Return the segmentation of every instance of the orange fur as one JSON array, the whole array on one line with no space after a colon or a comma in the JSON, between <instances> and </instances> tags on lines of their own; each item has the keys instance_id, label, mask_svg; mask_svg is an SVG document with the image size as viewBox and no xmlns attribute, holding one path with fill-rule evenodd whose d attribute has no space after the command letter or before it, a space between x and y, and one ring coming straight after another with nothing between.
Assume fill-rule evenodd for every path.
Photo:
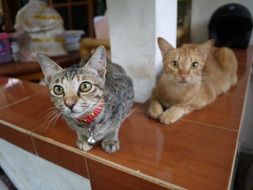
<instances>
[{"instance_id":1,"label":"orange fur","mask_svg":"<svg viewBox=\"0 0 253 190\"><path fill-rule=\"evenodd\" d=\"M158 44L163 57L163 72L153 91L148 112L147 112L150 117L155 119L159 119L161 123L168 124L172 123L176 121L186 114L190 113L194 110L199 109L213 102L219 94L223 93L229 90L231 86L235 85L237 81L237 60L232 50L228 48L219 48L213 47L213 41L210 40L202 44L187 44L177 49L173 48L167 41L161 38L158 38Z\"/></svg>"}]
</instances>

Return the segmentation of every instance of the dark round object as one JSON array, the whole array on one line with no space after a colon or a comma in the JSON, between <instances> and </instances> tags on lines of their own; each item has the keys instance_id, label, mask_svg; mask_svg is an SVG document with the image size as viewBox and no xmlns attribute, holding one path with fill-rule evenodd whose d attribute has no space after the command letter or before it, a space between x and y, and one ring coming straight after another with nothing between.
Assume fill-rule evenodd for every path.
<instances>
[{"instance_id":1,"label":"dark round object","mask_svg":"<svg viewBox=\"0 0 253 190\"><path fill-rule=\"evenodd\" d=\"M209 37L215 40L215 45L218 46L227 46L233 48L247 48L250 40L253 25L252 20L252 16L248 9L240 4L233 3L231 4L227 4L222 6L215 11L212 16L208 25Z\"/></svg>"}]
</instances>

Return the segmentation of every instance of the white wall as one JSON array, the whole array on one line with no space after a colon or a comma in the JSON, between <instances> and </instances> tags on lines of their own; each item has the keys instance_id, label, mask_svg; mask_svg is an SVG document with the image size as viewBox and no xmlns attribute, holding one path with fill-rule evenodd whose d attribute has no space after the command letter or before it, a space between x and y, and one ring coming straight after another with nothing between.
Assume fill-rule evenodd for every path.
<instances>
[{"instance_id":1,"label":"white wall","mask_svg":"<svg viewBox=\"0 0 253 190\"><path fill-rule=\"evenodd\" d=\"M156 50L155 56L155 60L157 73L161 72L162 64L162 58L160 50L158 46L157 39L157 37L162 37L166 39L169 43L175 47L176 47L176 43L177 37L176 39L177 33L177 0L169 0L171 1L165 0L156 0L155 9L155 14L156 12L155 19L155 47L155 52Z\"/></svg>"},{"instance_id":2,"label":"white wall","mask_svg":"<svg viewBox=\"0 0 253 190\"><path fill-rule=\"evenodd\" d=\"M253 0L192 0L192 7L191 28L191 41L195 43L200 43L208 39L208 24L211 17L214 11L219 7L225 4L232 3L238 3L243 5L246 6L253 16ZM251 35L251 39L250 44L253 44L253 39Z\"/></svg>"}]
</instances>

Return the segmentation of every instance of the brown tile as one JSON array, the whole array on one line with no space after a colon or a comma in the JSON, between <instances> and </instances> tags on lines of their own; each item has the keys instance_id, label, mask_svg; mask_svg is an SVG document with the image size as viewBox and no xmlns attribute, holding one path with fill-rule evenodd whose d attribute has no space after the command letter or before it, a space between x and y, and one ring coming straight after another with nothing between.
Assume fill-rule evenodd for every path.
<instances>
[{"instance_id":1,"label":"brown tile","mask_svg":"<svg viewBox=\"0 0 253 190\"><path fill-rule=\"evenodd\" d=\"M239 97L233 96L227 94L223 94L223 95L218 96L216 100L214 102L207 106L199 110L194 111L191 113L187 115L182 118L184 120L196 122L199 122L205 125L214 125L214 127L218 127L225 128L230 130L234 130L238 131L240 126L240 121L242 116L241 114L243 109L244 99Z\"/></svg>"},{"instance_id":2,"label":"brown tile","mask_svg":"<svg viewBox=\"0 0 253 190\"><path fill-rule=\"evenodd\" d=\"M179 186L189 189L227 189L237 141L237 133L232 131L209 127L202 125L181 120L175 124L168 126L163 125L151 119L147 119L142 110L137 110L125 121L120 133L121 148L120 151L112 155L104 153L100 146L90 151L90 153L116 163L140 172Z\"/></svg>"},{"instance_id":3,"label":"brown tile","mask_svg":"<svg viewBox=\"0 0 253 190\"><path fill-rule=\"evenodd\" d=\"M42 125L38 125L39 127L33 132L35 133L48 138L56 140L58 142L63 143L74 148L76 148L75 143L76 145L76 138L77 140L76 132L69 127L66 123L62 117L60 117L54 124L53 122L48 126ZM141 105L139 104L134 104L133 108L131 112L131 113ZM129 116L131 115L130 113Z\"/></svg>"},{"instance_id":4,"label":"brown tile","mask_svg":"<svg viewBox=\"0 0 253 190\"><path fill-rule=\"evenodd\" d=\"M188 114L181 118L181 120L189 121L194 122L201 123L205 125L209 125L215 127L225 128L231 130L239 130L241 117L242 117L241 113L242 113L244 102L244 98L230 95L231 94L227 93L219 96L217 98L214 102L210 104L199 110L196 110L189 114ZM147 110L148 105L144 105L141 107L139 107L139 110L143 111Z\"/></svg>"},{"instance_id":5,"label":"brown tile","mask_svg":"<svg viewBox=\"0 0 253 190\"><path fill-rule=\"evenodd\" d=\"M19 131L29 130L33 132L34 142L37 152L40 156L87 177L87 173L82 173L85 169L85 160L75 154L86 156L93 159L99 158L105 163L99 166L94 162L90 164L94 168L90 168L91 174L95 176L92 183L94 188L104 188L98 179L111 186L107 180L112 175L119 176L123 178L129 178L127 182L139 185L135 177L125 173L122 173L115 169L109 168L104 165L110 165L114 167L122 167L126 168L130 171L136 171L135 176L149 176L189 189L227 189L236 147L239 123L242 112L249 72L248 69L251 62L248 56L243 52L237 53L240 63L238 84L227 93L221 96L212 104L187 116L178 122L168 126L163 125L154 120L147 118L144 112L146 108L135 104L133 113L126 119L120 131L121 148L119 152L112 154L106 154L99 145L86 154L74 149L76 138L75 132L68 128L64 121L59 120L55 126L47 129L43 126L45 111L52 106L45 87L13 80L11 81L0 78L0 120L4 121L0 127L0 133L1 137L27 150L32 151L33 147L30 136ZM10 129L3 125L5 121L19 127L19 129ZM119 185L119 181L113 179L113 184ZM99 171L105 168L109 175L105 172ZM145 187L144 180L140 188ZM124 188L131 188L127 184ZM245 60L248 65L243 65Z\"/></svg>"},{"instance_id":6,"label":"brown tile","mask_svg":"<svg viewBox=\"0 0 253 190\"><path fill-rule=\"evenodd\" d=\"M8 78L0 77L0 108L7 105L17 101L19 101L23 99L33 95L39 92L47 93L46 92L46 88L42 86L35 84L27 82L24 82L17 79L12 78Z\"/></svg>"},{"instance_id":7,"label":"brown tile","mask_svg":"<svg viewBox=\"0 0 253 190\"><path fill-rule=\"evenodd\" d=\"M248 85L249 76L247 75L243 75L245 76L240 76L238 77L238 81L236 85L231 88L227 93L230 95L238 97L244 98L246 94L246 90Z\"/></svg>"},{"instance_id":8,"label":"brown tile","mask_svg":"<svg viewBox=\"0 0 253 190\"><path fill-rule=\"evenodd\" d=\"M245 92L246 89L248 84L248 81L252 65L253 46L249 48L245 54L245 50L236 50L236 53L238 61L238 82L236 86L232 88L229 92L230 93L235 96L239 96L243 97L246 95Z\"/></svg>"},{"instance_id":9,"label":"brown tile","mask_svg":"<svg viewBox=\"0 0 253 190\"><path fill-rule=\"evenodd\" d=\"M64 144L71 147L75 148L76 141L77 137L76 132L69 127L68 126L64 120L63 118L59 118L56 122L55 124L51 124L48 126L42 125L34 131L34 133L44 137L46 137L50 139L54 139L56 141Z\"/></svg>"},{"instance_id":10,"label":"brown tile","mask_svg":"<svg viewBox=\"0 0 253 190\"><path fill-rule=\"evenodd\" d=\"M240 49L242 50L236 50L236 55L238 62L238 75L241 76L247 75L248 76L250 69L252 61L253 51L253 46L249 48L248 49L247 51Z\"/></svg>"},{"instance_id":11,"label":"brown tile","mask_svg":"<svg viewBox=\"0 0 253 190\"><path fill-rule=\"evenodd\" d=\"M76 132L68 127L64 120L60 117L55 124L52 124L48 127L41 125L34 132L33 130L34 135L33 136L35 144L36 152L37 150L38 155L50 161L68 169L83 176L88 178L86 165L85 158L82 154L82 151L78 150L76 147L76 138L77 140ZM35 138L38 134L42 139ZM75 152L70 151L69 149L75 149ZM53 141L58 144L58 146L54 145ZM80 151L78 154L76 151ZM65 147L68 146L68 149Z\"/></svg>"},{"instance_id":12,"label":"brown tile","mask_svg":"<svg viewBox=\"0 0 253 190\"><path fill-rule=\"evenodd\" d=\"M1 138L13 144L17 145L17 146L26 150L32 153L35 153L31 137L30 135L17 130L2 124L0 124L0 138Z\"/></svg>"},{"instance_id":13,"label":"brown tile","mask_svg":"<svg viewBox=\"0 0 253 190\"><path fill-rule=\"evenodd\" d=\"M47 114L46 109L53 106L47 95L43 94L37 94L32 97L11 105L2 109L0 109L0 119L25 129L32 131L36 129L42 125L46 125L45 123Z\"/></svg>"},{"instance_id":14,"label":"brown tile","mask_svg":"<svg viewBox=\"0 0 253 190\"><path fill-rule=\"evenodd\" d=\"M70 146L75 147L76 137L76 133L68 127L64 121L60 118L56 123L52 122L49 126L48 123L47 116L47 110L53 106L47 94L41 93L33 96L33 97L12 105L11 105L0 110L0 119L13 124L20 128L33 132L48 138L49 142L41 140L34 138L34 142L36 149L37 153L42 157L57 164L77 173L83 176L87 177L87 170L85 166L85 158L79 154L74 153L62 147L58 147L50 143L52 139L56 141ZM15 135L17 133L14 129Z\"/></svg>"},{"instance_id":15,"label":"brown tile","mask_svg":"<svg viewBox=\"0 0 253 190\"><path fill-rule=\"evenodd\" d=\"M39 139L35 137L33 137L34 142L37 155L56 164L74 172L78 174L87 178L88 178L87 169L86 164L85 157L75 153L65 148L54 145L53 143L47 142L44 140Z\"/></svg>"},{"instance_id":16,"label":"brown tile","mask_svg":"<svg viewBox=\"0 0 253 190\"><path fill-rule=\"evenodd\" d=\"M167 188L145 180L140 178L118 170L111 167L92 160L88 159L88 165L90 178L91 182L91 186L93 190L116 190L120 189L121 190L168 190L172 188Z\"/></svg>"},{"instance_id":17,"label":"brown tile","mask_svg":"<svg viewBox=\"0 0 253 190\"><path fill-rule=\"evenodd\" d=\"M248 71L248 66L247 62L246 58L247 59L246 55L241 55L243 56L239 57L238 62L238 68L237 72L238 76L242 76L246 75L249 70Z\"/></svg>"}]
</instances>

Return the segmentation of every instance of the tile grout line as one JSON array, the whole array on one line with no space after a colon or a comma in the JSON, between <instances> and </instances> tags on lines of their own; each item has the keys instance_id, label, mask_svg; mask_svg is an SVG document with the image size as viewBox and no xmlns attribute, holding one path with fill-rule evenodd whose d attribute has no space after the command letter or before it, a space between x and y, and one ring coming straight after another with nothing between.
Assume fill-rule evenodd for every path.
<instances>
[{"instance_id":1,"label":"tile grout line","mask_svg":"<svg viewBox=\"0 0 253 190\"><path fill-rule=\"evenodd\" d=\"M121 171L129 174L133 176L138 177L142 179L158 185L164 187L169 188L172 190L185 190L185 188L178 186L166 181L140 172L136 172L135 170L122 165L116 163L105 159L98 156L93 155L90 153L85 152L73 147L60 142L56 141L53 139L46 137L37 134L32 132L32 136L50 144L52 144L59 147L67 150L85 157L92 160L108 166Z\"/></svg>"},{"instance_id":2,"label":"tile grout line","mask_svg":"<svg viewBox=\"0 0 253 190\"><path fill-rule=\"evenodd\" d=\"M202 122L194 121L186 119L182 119L185 121L198 124L201 124L205 126L213 128L217 128L219 129L233 132L237 132L239 135L240 131L241 127L240 126L238 130L232 129L227 128L216 125L206 123ZM246 95L248 94L249 84L248 86L250 79L251 76L249 74L247 81L247 86L245 92L245 96L242 96L243 101L244 100L242 108L242 111L240 117L241 115L239 126L243 125L242 124L243 116L245 111L246 101L246 97L247 99ZM227 94L227 95L232 96L234 95Z\"/></svg>"},{"instance_id":3,"label":"tile grout line","mask_svg":"<svg viewBox=\"0 0 253 190\"><path fill-rule=\"evenodd\" d=\"M37 96L35 95L41 94L39 92L34 94L33 94L24 98L18 100L4 106L0 107L0 110L2 110L6 108L10 107L19 103L27 100L31 98L32 97Z\"/></svg>"},{"instance_id":4,"label":"tile grout line","mask_svg":"<svg viewBox=\"0 0 253 190\"><path fill-rule=\"evenodd\" d=\"M91 180L90 178L90 174L88 166L88 162L86 157L84 157L85 161L87 174L89 180L90 179Z\"/></svg>"},{"instance_id":5,"label":"tile grout line","mask_svg":"<svg viewBox=\"0 0 253 190\"><path fill-rule=\"evenodd\" d=\"M39 156L36 146L34 139L32 135L32 131L30 135L30 136L32 143L33 148L35 155Z\"/></svg>"},{"instance_id":6,"label":"tile grout line","mask_svg":"<svg viewBox=\"0 0 253 190\"><path fill-rule=\"evenodd\" d=\"M181 119L184 121L185 121L196 124L200 124L211 128L215 128L228 131L233 132L238 132L238 130L231 129L224 127L223 127L216 125L206 123L197 121L190 120L186 119Z\"/></svg>"},{"instance_id":7,"label":"tile grout line","mask_svg":"<svg viewBox=\"0 0 253 190\"><path fill-rule=\"evenodd\" d=\"M231 129L224 127L218 125L210 124L200 121L196 121L188 119L181 118L181 119L177 121L183 121L192 123L196 124L200 124L205 126L208 127L215 128L228 131L234 132L238 132L238 130L232 129ZM201 118L203 117L202 115Z\"/></svg>"},{"instance_id":8,"label":"tile grout line","mask_svg":"<svg viewBox=\"0 0 253 190\"><path fill-rule=\"evenodd\" d=\"M0 120L0 124L2 124L3 125L11 128L27 135L32 135L32 132L28 130L21 128L15 125L1 119Z\"/></svg>"},{"instance_id":9,"label":"tile grout line","mask_svg":"<svg viewBox=\"0 0 253 190\"><path fill-rule=\"evenodd\" d=\"M122 165L116 163L105 159L98 156L93 155L90 153L84 152L78 149L60 142L56 141L55 140L35 133L19 127L18 126L5 121L0 119L0 123L6 126L31 136L32 138L36 138L48 143L67 150L80 155L108 166L121 171L129 174L133 176L138 177L142 179L158 185L166 188L170 188L172 190L185 190L185 188L176 185L161 179L140 172L136 172L135 170Z\"/></svg>"},{"instance_id":10,"label":"tile grout line","mask_svg":"<svg viewBox=\"0 0 253 190\"><path fill-rule=\"evenodd\" d=\"M241 130L243 121L243 117L245 114L246 107L246 103L249 93L250 83L249 85L252 76L251 75L250 73L248 76L247 83L247 85L245 94L244 98L243 107L241 114L240 122L239 126L241 126L238 131L237 138L238 139L240 138ZM236 147L234 154L233 161L233 165L231 166L234 166L235 165L237 152L238 152L239 140L237 140ZM229 179L229 185L228 187L230 190L232 182L233 178L234 169L236 168L232 167ZM252 65L249 72L252 73ZM253 60L253 56L251 59Z\"/></svg>"},{"instance_id":11,"label":"tile grout line","mask_svg":"<svg viewBox=\"0 0 253 190\"><path fill-rule=\"evenodd\" d=\"M132 113L138 108L136 107L134 108L129 112L125 118L125 119L129 117L131 114L132 116Z\"/></svg>"}]
</instances>

